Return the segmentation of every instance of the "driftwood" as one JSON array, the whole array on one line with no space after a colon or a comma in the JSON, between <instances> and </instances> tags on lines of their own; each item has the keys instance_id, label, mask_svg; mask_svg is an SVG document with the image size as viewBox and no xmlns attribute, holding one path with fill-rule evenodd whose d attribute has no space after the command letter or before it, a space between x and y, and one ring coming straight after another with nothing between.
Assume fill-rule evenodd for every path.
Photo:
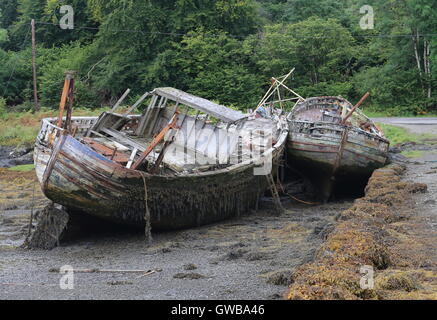
<instances>
[{"instance_id":1,"label":"driftwood","mask_svg":"<svg viewBox=\"0 0 437 320\"><path fill-rule=\"evenodd\" d=\"M75 273L143 273L142 277L143 276L150 275L162 271L162 269L137 270L133 269L134 270L122 269L105 269L91 268L89 269L72 269L71 271ZM61 269L57 268L53 268L49 269L49 272L59 273Z\"/></svg>"}]
</instances>

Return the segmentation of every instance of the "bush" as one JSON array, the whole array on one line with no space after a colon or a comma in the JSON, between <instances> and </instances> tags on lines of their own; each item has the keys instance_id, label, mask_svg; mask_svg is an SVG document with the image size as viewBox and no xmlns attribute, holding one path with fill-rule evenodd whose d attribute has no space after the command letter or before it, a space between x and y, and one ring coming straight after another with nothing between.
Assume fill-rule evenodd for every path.
<instances>
[{"instance_id":1,"label":"bush","mask_svg":"<svg viewBox=\"0 0 437 320\"><path fill-rule=\"evenodd\" d=\"M89 70L89 59L92 48L82 46L78 44L73 44L60 48L44 49L40 50L39 64L41 65L39 72L41 75L39 78L40 93L41 103L50 108L57 108L62 91L66 71L76 71L75 78L75 106L100 107L100 99L97 92L91 87L90 80L87 74Z\"/></svg>"}]
</instances>

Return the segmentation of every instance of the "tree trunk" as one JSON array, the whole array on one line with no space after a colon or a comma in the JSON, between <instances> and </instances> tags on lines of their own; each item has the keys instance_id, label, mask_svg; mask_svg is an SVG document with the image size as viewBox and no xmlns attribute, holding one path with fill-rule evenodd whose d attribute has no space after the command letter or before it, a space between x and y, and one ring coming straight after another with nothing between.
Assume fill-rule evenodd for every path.
<instances>
[{"instance_id":1,"label":"tree trunk","mask_svg":"<svg viewBox=\"0 0 437 320\"><path fill-rule=\"evenodd\" d=\"M428 88L427 93L427 97L430 98L431 98L432 92L432 79L430 61L430 48L429 41L425 40L424 41L424 69L426 76Z\"/></svg>"},{"instance_id":2,"label":"tree trunk","mask_svg":"<svg viewBox=\"0 0 437 320\"><path fill-rule=\"evenodd\" d=\"M421 82L422 90L424 90L423 81L422 68L421 64L422 65L420 57L418 48L419 42L419 33L417 27L413 32L413 40L414 50L417 66L419 72L420 82Z\"/></svg>"}]
</instances>

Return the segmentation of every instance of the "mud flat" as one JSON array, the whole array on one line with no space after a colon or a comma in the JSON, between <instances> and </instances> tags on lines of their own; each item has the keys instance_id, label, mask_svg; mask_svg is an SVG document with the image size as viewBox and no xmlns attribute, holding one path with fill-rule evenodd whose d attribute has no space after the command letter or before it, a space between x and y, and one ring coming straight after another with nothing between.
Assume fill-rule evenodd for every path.
<instances>
[{"instance_id":1,"label":"mud flat","mask_svg":"<svg viewBox=\"0 0 437 320\"><path fill-rule=\"evenodd\" d=\"M405 169L397 165L376 172L362 199L336 202L325 205L305 205L294 202L284 202L286 212L281 216L274 216L270 201L265 201L258 212L236 219L199 228L167 233L154 233L152 245L147 247L141 232L126 231L88 234L61 244L53 250L26 250L19 247L25 239L31 206L42 209L48 202L37 187L33 197L34 172L14 172L4 169L0 169L0 185L3 191L0 196L0 299L284 299L435 299L437 290L437 231L437 206L436 202L437 178L436 147L423 148L422 157L417 159L403 159ZM151 270L147 275L127 273L75 273L74 290L62 290L59 285L62 274L53 271L66 265L79 269ZM374 267L375 287L370 290L360 288L360 268L363 264Z\"/></svg>"},{"instance_id":2,"label":"mud flat","mask_svg":"<svg viewBox=\"0 0 437 320\"><path fill-rule=\"evenodd\" d=\"M199 228L167 233L154 233L152 245L146 248L142 233L129 231L115 233L90 234L71 240L52 250L28 250L19 248L25 238L32 200L33 172L25 173L11 172L3 169L0 176L0 182L6 193L1 194L0 229L0 299L282 299L290 282L292 272L299 266L312 260L315 252L322 243L334 220L335 215L351 205L351 201L342 201L322 206L299 205L294 202L283 203L287 210L282 216L276 217L271 202L265 201L258 212L232 220ZM114 269L127 270L138 269L155 271L148 275L125 273L76 273L74 290L61 290L59 284L61 274L52 271L68 264L77 269ZM48 203L37 186L34 203L35 208L41 208Z\"/></svg>"}]
</instances>

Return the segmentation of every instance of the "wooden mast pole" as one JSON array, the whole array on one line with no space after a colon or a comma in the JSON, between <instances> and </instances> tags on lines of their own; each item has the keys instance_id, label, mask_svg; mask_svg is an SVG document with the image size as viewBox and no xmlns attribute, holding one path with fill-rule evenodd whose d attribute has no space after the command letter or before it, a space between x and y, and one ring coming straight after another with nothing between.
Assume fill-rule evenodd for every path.
<instances>
[{"instance_id":1,"label":"wooden mast pole","mask_svg":"<svg viewBox=\"0 0 437 320\"><path fill-rule=\"evenodd\" d=\"M33 18L31 22L32 36L32 61L33 79L34 99L34 107L35 111L39 111L39 105L37 88L37 84L36 63L36 36L35 25L35 21Z\"/></svg>"}]
</instances>

